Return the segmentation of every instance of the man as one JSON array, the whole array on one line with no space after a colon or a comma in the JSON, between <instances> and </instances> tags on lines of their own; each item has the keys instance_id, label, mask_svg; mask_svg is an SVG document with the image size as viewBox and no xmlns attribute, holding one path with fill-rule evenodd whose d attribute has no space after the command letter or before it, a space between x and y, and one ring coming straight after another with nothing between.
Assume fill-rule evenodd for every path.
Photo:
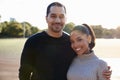
<instances>
[{"instance_id":1,"label":"man","mask_svg":"<svg viewBox=\"0 0 120 80\"><path fill-rule=\"evenodd\" d=\"M53 2L47 7L46 20L47 24L48 22L48 28L47 30L40 33L38 33L30 37L26 42L21 56L21 60L19 72L19 79L22 80L67 80L66 75L68 68L72 60L76 55L71 48L71 45L69 40L69 36L67 33L63 32L63 29L65 25L66 19L66 10L65 6L58 2ZM108 71L108 73L105 73L106 79L108 74L108 79L110 75L110 71Z\"/></svg>"}]
</instances>

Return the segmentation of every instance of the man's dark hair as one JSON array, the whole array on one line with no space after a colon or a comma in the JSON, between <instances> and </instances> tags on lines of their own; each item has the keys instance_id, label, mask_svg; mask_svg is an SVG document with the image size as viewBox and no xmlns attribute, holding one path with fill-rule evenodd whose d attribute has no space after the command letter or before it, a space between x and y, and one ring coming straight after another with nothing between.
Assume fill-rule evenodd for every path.
<instances>
[{"instance_id":1,"label":"man's dark hair","mask_svg":"<svg viewBox=\"0 0 120 80\"><path fill-rule=\"evenodd\" d=\"M58 2L55 2L51 3L49 6L48 4L46 15L47 17L50 12L50 8L53 6L63 7L65 11L66 14L66 9L64 5Z\"/></svg>"}]
</instances>

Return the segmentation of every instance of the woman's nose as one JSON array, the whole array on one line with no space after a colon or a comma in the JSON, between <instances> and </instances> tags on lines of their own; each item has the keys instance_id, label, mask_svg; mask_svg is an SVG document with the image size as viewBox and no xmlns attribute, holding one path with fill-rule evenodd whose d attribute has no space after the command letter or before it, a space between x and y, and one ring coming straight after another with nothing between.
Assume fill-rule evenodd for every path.
<instances>
[{"instance_id":1,"label":"woman's nose","mask_svg":"<svg viewBox=\"0 0 120 80\"><path fill-rule=\"evenodd\" d=\"M75 42L73 45L74 48L77 48L78 47L78 43Z\"/></svg>"}]
</instances>

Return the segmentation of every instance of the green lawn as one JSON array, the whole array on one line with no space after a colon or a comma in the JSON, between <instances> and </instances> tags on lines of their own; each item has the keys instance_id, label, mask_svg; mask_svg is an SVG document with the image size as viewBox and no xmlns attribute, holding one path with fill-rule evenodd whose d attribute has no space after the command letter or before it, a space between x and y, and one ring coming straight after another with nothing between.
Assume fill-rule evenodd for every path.
<instances>
[{"instance_id":1,"label":"green lawn","mask_svg":"<svg viewBox=\"0 0 120 80\"><path fill-rule=\"evenodd\" d=\"M24 44L26 40L26 38L13 38L15 39L11 38L13 39L0 39L0 56L9 57L20 57L22 49L23 49Z\"/></svg>"},{"instance_id":2,"label":"green lawn","mask_svg":"<svg viewBox=\"0 0 120 80\"><path fill-rule=\"evenodd\" d=\"M109 57L114 58L120 58L120 48L119 50L120 46L120 39L96 39L96 45L94 49L95 50L95 54L99 56L100 57L106 57L111 58ZM16 57L16 58L20 57L24 44L26 40L26 38L14 38L10 39L0 39L0 57L3 57L1 56L6 57Z\"/></svg>"}]
</instances>

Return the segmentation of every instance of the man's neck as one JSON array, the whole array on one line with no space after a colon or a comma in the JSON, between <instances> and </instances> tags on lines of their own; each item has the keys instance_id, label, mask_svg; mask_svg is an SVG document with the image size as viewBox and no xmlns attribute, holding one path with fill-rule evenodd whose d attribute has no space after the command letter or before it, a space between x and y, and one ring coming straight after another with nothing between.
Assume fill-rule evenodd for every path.
<instances>
[{"instance_id":1,"label":"man's neck","mask_svg":"<svg viewBox=\"0 0 120 80\"><path fill-rule=\"evenodd\" d=\"M58 38L62 36L62 31L60 32L54 32L47 30L46 29L46 33L50 36L56 38Z\"/></svg>"}]
</instances>

